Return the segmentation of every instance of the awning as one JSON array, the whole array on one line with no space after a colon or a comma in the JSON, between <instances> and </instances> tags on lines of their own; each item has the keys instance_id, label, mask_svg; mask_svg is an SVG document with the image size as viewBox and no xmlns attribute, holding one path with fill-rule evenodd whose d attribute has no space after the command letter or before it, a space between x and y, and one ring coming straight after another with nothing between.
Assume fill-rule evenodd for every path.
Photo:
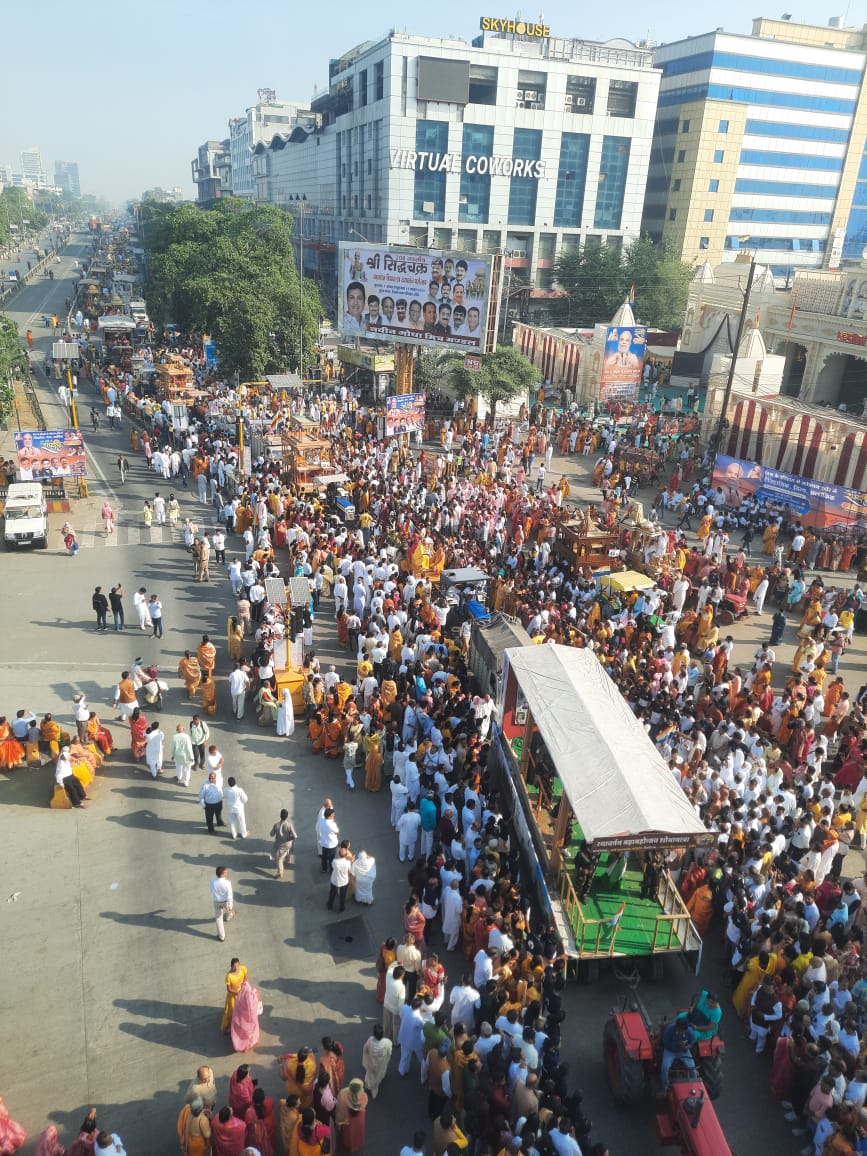
<instances>
[{"instance_id":1,"label":"awning","mask_svg":"<svg viewBox=\"0 0 867 1156\"><path fill-rule=\"evenodd\" d=\"M602 575L599 580L600 588L607 591L613 590L618 592L622 592L649 589L655 585L655 581L646 575L632 570Z\"/></svg>"},{"instance_id":2,"label":"awning","mask_svg":"<svg viewBox=\"0 0 867 1156\"><path fill-rule=\"evenodd\" d=\"M302 380L298 374L290 373L282 374L266 375L266 381L275 389L301 392L302 388Z\"/></svg>"},{"instance_id":3,"label":"awning","mask_svg":"<svg viewBox=\"0 0 867 1156\"><path fill-rule=\"evenodd\" d=\"M587 649L547 645L507 649L506 656L514 674L588 844L594 849L696 844L709 835L672 773L594 654Z\"/></svg>"},{"instance_id":4,"label":"awning","mask_svg":"<svg viewBox=\"0 0 867 1156\"><path fill-rule=\"evenodd\" d=\"M98 318L98 326L99 330L119 331L133 331L136 327L136 323L132 318L125 315L105 315Z\"/></svg>"}]
</instances>

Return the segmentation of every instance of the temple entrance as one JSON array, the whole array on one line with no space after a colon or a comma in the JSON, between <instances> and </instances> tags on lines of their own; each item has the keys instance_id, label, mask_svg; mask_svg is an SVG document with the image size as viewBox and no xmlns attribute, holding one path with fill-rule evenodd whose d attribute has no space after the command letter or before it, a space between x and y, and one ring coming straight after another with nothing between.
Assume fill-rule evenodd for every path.
<instances>
[{"instance_id":1,"label":"temple entrance","mask_svg":"<svg viewBox=\"0 0 867 1156\"><path fill-rule=\"evenodd\" d=\"M845 412L862 413L867 395L867 367L863 358L850 354L834 353L827 358L817 378L812 401L827 404L836 408L845 407Z\"/></svg>"},{"instance_id":2,"label":"temple entrance","mask_svg":"<svg viewBox=\"0 0 867 1156\"><path fill-rule=\"evenodd\" d=\"M787 342L777 351L786 358L781 385L781 394L785 396L798 397L800 393L805 373L807 362L807 350L804 345L794 342Z\"/></svg>"}]
</instances>

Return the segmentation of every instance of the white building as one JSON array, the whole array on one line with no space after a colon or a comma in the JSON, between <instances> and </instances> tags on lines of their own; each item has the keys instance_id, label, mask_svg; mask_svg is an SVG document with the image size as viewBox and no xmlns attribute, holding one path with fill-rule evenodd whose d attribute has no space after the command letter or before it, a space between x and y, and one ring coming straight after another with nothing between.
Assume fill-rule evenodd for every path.
<instances>
[{"instance_id":1,"label":"white building","mask_svg":"<svg viewBox=\"0 0 867 1156\"><path fill-rule=\"evenodd\" d=\"M229 148L231 164L231 186L233 195L252 199L254 195L252 164L253 151L259 142L271 140L275 134L290 132L298 114L305 106L295 102L277 100L274 90L261 88L258 92L259 101L247 109L244 115L229 119Z\"/></svg>"},{"instance_id":2,"label":"white building","mask_svg":"<svg viewBox=\"0 0 867 1156\"><path fill-rule=\"evenodd\" d=\"M300 199L304 214L305 270L321 277L327 294L334 291L334 245L341 239L507 254L506 267L518 284L550 289L557 253L587 243L620 244L639 235L660 76L649 52L620 39L603 44L552 37L542 25L529 25L524 36L484 32L470 45L458 39L433 39L393 32L378 41L362 44L330 64L328 90L311 102L316 123L257 149L257 165L273 199L281 204Z\"/></svg>"},{"instance_id":3,"label":"white building","mask_svg":"<svg viewBox=\"0 0 867 1156\"><path fill-rule=\"evenodd\" d=\"M34 147L21 151L20 158L21 175L37 184L44 183L46 175L44 163L40 150Z\"/></svg>"}]
</instances>

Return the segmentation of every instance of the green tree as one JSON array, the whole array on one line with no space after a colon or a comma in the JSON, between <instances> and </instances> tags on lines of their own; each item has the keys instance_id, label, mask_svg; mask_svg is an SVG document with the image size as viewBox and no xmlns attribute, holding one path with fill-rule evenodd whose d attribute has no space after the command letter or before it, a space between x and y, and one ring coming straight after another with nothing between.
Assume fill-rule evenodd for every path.
<instances>
[{"instance_id":1,"label":"green tree","mask_svg":"<svg viewBox=\"0 0 867 1156\"><path fill-rule=\"evenodd\" d=\"M206 209L193 204L169 205L143 200L140 211L142 239L149 256L149 307L156 323L173 322L186 332L208 333L215 339L222 371L251 379L299 365L302 329L305 365L318 338L320 304L317 285L304 279L302 319L301 288L292 248L293 217L281 208L225 198Z\"/></svg>"},{"instance_id":2,"label":"green tree","mask_svg":"<svg viewBox=\"0 0 867 1156\"><path fill-rule=\"evenodd\" d=\"M455 354L448 357L444 365L445 374L450 385L460 398L467 398L477 393L481 394L489 404L492 425L496 418L496 407L499 402L508 402L528 390L538 378L537 372L531 363L513 346L498 346L494 352L482 356L480 371L466 370L463 356Z\"/></svg>"},{"instance_id":3,"label":"green tree","mask_svg":"<svg viewBox=\"0 0 867 1156\"><path fill-rule=\"evenodd\" d=\"M558 324L570 327L589 327L609 320L624 299L624 276L620 250L606 245L585 245L584 249L561 252L555 262L555 279L557 286L565 292L566 296L553 303L555 320Z\"/></svg>"},{"instance_id":4,"label":"green tree","mask_svg":"<svg viewBox=\"0 0 867 1156\"><path fill-rule=\"evenodd\" d=\"M647 237L642 237L627 247L623 262L625 286L629 289L634 286L634 313L642 324L664 330L681 330L683 323L690 281L694 271L692 266L678 258L670 242L657 244Z\"/></svg>"},{"instance_id":5,"label":"green tree","mask_svg":"<svg viewBox=\"0 0 867 1156\"><path fill-rule=\"evenodd\" d=\"M10 383L11 372L24 364L23 352L15 323L6 315L0 313L0 422L5 423L12 412L14 403L14 390Z\"/></svg>"}]
</instances>

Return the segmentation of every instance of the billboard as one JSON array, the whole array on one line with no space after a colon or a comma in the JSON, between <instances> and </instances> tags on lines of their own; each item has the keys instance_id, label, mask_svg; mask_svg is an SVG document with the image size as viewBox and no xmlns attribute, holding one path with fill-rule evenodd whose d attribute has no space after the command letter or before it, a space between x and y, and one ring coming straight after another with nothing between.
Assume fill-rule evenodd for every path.
<instances>
[{"instance_id":1,"label":"billboard","mask_svg":"<svg viewBox=\"0 0 867 1156\"><path fill-rule=\"evenodd\" d=\"M726 508L737 509L752 495L760 502L771 502L787 506L808 525L837 536L860 535L867 531L867 495L862 492L784 472L756 463L718 454L715 460L712 483L723 491Z\"/></svg>"},{"instance_id":2,"label":"billboard","mask_svg":"<svg viewBox=\"0 0 867 1156\"><path fill-rule=\"evenodd\" d=\"M622 400L634 400L638 398L647 343L647 329L643 326L622 327L612 326L607 329L600 382L600 399L603 403Z\"/></svg>"},{"instance_id":3,"label":"billboard","mask_svg":"<svg viewBox=\"0 0 867 1156\"><path fill-rule=\"evenodd\" d=\"M19 473L21 481L40 480L67 477L87 477L87 471L84 445L81 431L72 429L65 430L31 431L18 432L14 435L18 462Z\"/></svg>"},{"instance_id":4,"label":"billboard","mask_svg":"<svg viewBox=\"0 0 867 1156\"><path fill-rule=\"evenodd\" d=\"M338 327L344 336L480 353L485 352L488 308L491 295L493 257L475 254L382 245L340 243Z\"/></svg>"},{"instance_id":5,"label":"billboard","mask_svg":"<svg viewBox=\"0 0 867 1156\"><path fill-rule=\"evenodd\" d=\"M403 434L410 434L424 430L426 394L405 394L397 396L387 397L385 405L385 433L387 437Z\"/></svg>"}]
</instances>

